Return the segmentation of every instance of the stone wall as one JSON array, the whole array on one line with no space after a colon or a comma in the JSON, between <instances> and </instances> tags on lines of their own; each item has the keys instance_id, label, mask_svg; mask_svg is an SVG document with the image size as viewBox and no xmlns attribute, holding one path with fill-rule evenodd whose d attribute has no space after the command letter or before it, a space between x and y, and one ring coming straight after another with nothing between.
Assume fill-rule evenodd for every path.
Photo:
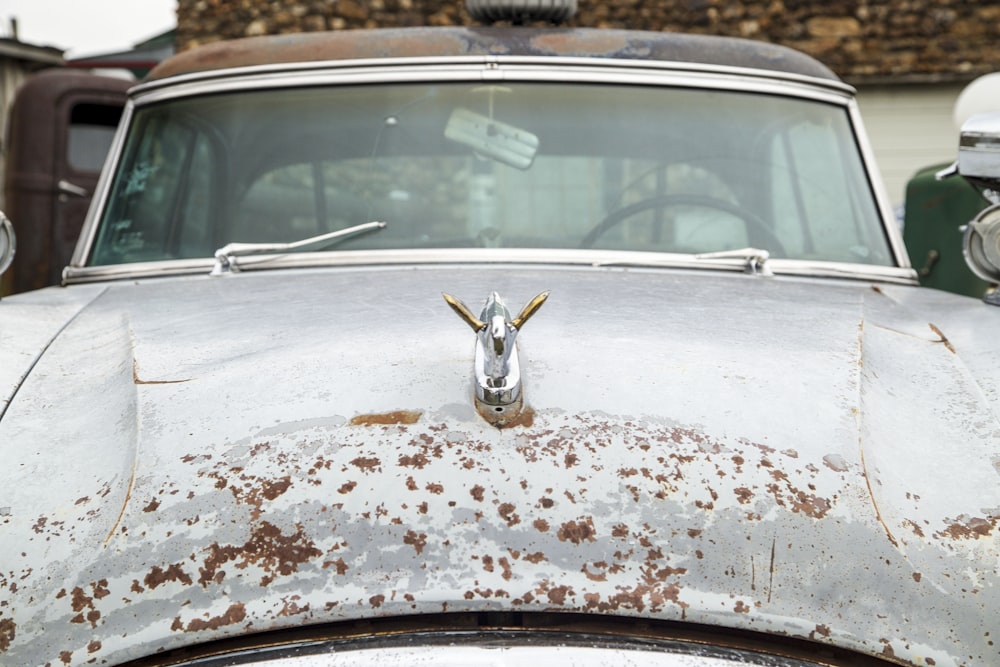
<instances>
[{"instance_id":1,"label":"stone wall","mask_svg":"<svg viewBox=\"0 0 1000 667\"><path fill-rule=\"evenodd\" d=\"M784 44L815 56L852 83L939 81L965 81L1000 68L1000 3L969 0L768 0L739 2L731 0L578 0L579 10L569 25L691 32L736 36ZM472 25L461 0L178 0L177 49L181 50L212 41L275 33L423 25Z\"/></svg>"}]
</instances>

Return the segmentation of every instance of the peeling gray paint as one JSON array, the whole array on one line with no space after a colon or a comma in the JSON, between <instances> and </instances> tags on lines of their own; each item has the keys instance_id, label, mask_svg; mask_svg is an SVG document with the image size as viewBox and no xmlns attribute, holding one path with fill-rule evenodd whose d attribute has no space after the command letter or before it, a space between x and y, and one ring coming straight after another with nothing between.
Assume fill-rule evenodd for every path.
<instances>
[{"instance_id":1,"label":"peeling gray paint","mask_svg":"<svg viewBox=\"0 0 1000 667\"><path fill-rule=\"evenodd\" d=\"M986 632L997 611L998 539L997 441L989 379L959 361L984 333L950 327L946 312L939 323L957 352L946 351L919 316L918 304L888 308L863 286L764 282L748 278L526 270L507 291L530 293L541 282L561 295L525 335L532 424L499 431L476 418L471 402L469 339L446 310L426 324L427 339L390 349L363 343L359 332L331 336L332 319L284 306L275 298L294 279L295 289L342 295L335 316L378 318L361 275L350 272L245 278L259 290L239 309L225 311L226 325L244 336L240 353L211 333L221 313L204 290L246 290L246 283L211 284L198 280L115 287L85 310L49 351L0 424L0 442L35 443L6 453L3 529L0 620L9 621L4 659L16 665L51 660L65 650L107 665L147 653L234 634L345 619L470 610L553 610L689 621L811 639L915 664L983 664L998 656ZM577 371L555 333L598 305L605 289L631 304L620 320L606 319L590 339L605 389L566 395ZM711 330L694 314L707 298L738 311L750 301L771 316L751 331ZM465 269L411 274L398 299L436 301L441 283L473 284L490 279ZM184 291L198 329L175 325L155 305ZM668 320L669 339L653 346L635 332L639 312ZM383 391L401 363L420 358L428 365L405 390ZM103 408L75 391L88 376L102 384ZM189 376L185 383L135 384L132 358L148 379ZM778 380L788 362L798 366L795 382ZM50 485L16 484L26 471ZM272 313L268 328L254 324L263 308ZM285 345L269 347L275 325ZM43 422L29 417L45 405Z\"/></svg>"}]
</instances>

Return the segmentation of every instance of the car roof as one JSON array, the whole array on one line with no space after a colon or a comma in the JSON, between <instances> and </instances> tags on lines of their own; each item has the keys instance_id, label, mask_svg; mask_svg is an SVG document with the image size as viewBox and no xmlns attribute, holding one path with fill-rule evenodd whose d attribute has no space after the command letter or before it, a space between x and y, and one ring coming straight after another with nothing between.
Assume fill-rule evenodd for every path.
<instances>
[{"instance_id":1,"label":"car roof","mask_svg":"<svg viewBox=\"0 0 1000 667\"><path fill-rule=\"evenodd\" d=\"M170 77L237 68L284 64L350 60L476 56L493 57L507 56L587 58L685 63L701 66L763 70L835 81L840 81L830 69L811 57L789 48L765 42L718 36L623 30L574 28L468 27L415 27L369 30L356 30L262 36L207 44L178 54L161 63L147 76L146 81L157 81Z\"/></svg>"}]
</instances>

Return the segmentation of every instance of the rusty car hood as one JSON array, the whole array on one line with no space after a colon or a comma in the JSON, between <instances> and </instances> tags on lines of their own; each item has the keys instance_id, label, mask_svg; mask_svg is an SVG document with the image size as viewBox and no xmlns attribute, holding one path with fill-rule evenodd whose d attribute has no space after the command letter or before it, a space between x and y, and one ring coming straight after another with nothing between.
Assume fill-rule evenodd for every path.
<instances>
[{"instance_id":1,"label":"rusty car hood","mask_svg":"<svg viewBox=\"0 0 1000 667\"><path fill-rule=\"evenodd\" d=\"M275 272L56 288L2 301L0 323L37 321L33 334L3 341L0 436L5 462L0 475L0 664L107 664L240 633L358 618L476 610L562 611L680 620L810 639L910 664L988 664L1000 659L990 628L1000 614L1000 369L989 355L999 314L981 303L911 287L695 272L593 269L398 268ZM516 307L544 288L552 295L519 338L527 409L517 423L501 431L485 423L472 406L473 337L440 297L446 290L477 306L495 289Z\"/></svg>"}]
</instances>

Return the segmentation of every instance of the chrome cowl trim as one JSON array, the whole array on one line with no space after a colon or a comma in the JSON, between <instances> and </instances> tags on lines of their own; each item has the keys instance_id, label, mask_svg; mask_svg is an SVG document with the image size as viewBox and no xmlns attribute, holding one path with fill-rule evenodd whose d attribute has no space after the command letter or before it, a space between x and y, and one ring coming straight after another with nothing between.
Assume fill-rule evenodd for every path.
<instances>
[{"instance_id":1,"label":"chrome cowl trim","mask_svg":"<svg viewBox=\"0 0 1000 667\"><path fill-rule=\"evenodd\" d=\"M746 260L739 258L723 258L699 259L695 256L652 252L554 249L477 248L461 249L346 251L257 256L244 258L240 264L240 273L251 273L264 270L314 268L347 268L410 265L420 266L441 265L488 265L505 263L531 265L580 266L609 269L688 269L736 272L745 272ZM770 258L766 265L775 276L792 276L851 279L913 285L919 284L913 268ZM89 267L67 267L63 273L63 284L77 284L112 280L137 279L186 275L209 275L216 262L211 258L204 258Z\"/></svg>"}]
</instances>

